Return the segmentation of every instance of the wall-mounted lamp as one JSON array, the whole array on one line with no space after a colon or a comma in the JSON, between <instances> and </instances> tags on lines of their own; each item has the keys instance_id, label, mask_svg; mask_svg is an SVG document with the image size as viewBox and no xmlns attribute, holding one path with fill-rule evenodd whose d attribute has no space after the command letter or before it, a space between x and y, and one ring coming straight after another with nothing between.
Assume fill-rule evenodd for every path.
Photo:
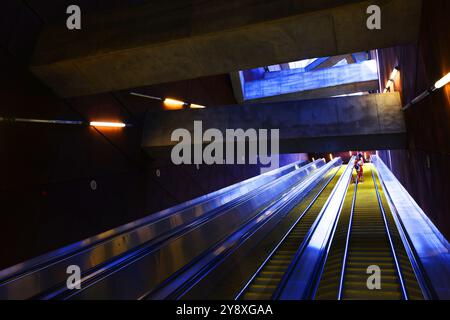
<instances>
[{"instance_id":1,"label":"wall-mounted lamp","mask_svg":"<svg viewBox=\"0 0 450 320\"><path fill-rule=\"evenodd\" d=\"M403 108L404 111L411 107L412 105L416 104L421 101L427 97L432 93L443 87L449 83L450 83L450 73L445 76L439 80L430 88L415 98Z\"/></svg>"},{"instance_id":2,"label":"wall-mounted lamp","mask_svg":"<svg viewBox=\"0 0 450 320\"><path fill-rule=\"evenodd\" d=\"M169 110L178 110L183 109L183 108L188 106L188 104L182 101L181 101L174 99L169 98L165 98L163 101L163 103L166 109Z\"/></svg>"},{"instance_id":3,"label":"wall-mounted lamp","mask_svg":"<svg viewBox=\"0 0 450 320\"><path fill-rule=\"evenodd\" d=\"M191 104L188 106L192 109L202 109L206 108L206 106L195 104Z\"/></svg>"},{"instance_id":4,"label":"wall-mounted lamp","mask_svg":"<svg viewBox=\"0 0 450 320\"><path fill-rule=\"evenodd\" d=\"M434 89L439 89L443 87L449 83L450 83L450 73L449 73L441 79L436 82L434 86L436 88Z\"/></svg>"},{"instance_id":5,"label":"wall-mounted lamp","mask_svg":"<svg viewBox=\"0 0 450 320\"><path fill-rule=\"evenodd\" d=\"M390 91L390 87L395 83L395 80L399 73L399 71L400 71L398 66L396 66L392 72L391 74L384 90L384 93L386 93Z\"/></svg>"},{"instance_id":6,"label":"wall-mounted lamp","mask_svg":"<svg viewBox=\"0 0 450 320\"><path fill-rule=\"evenodd\" d=\"M90 122L90 126L95 127L101 127L118 128L123 128L127 126L125 123L117 122L106 122L92 121L94 122Z\"/></svg>"},{"instance_id":7,"label":"wall-mounted lamp","mask_svg":"<svg viewBox=\"0 0 450 320\"><path fill-rule=\"evenodd\" d=\"M186 102L171 98L164 98L156 97L138 93L132 92L130 92L130 95L150 99L162 101L164 106L166 110L180 110L185 108L196 109L203 109L207 107L202 105L191 103Z\"/></svg>"}]
</instances>

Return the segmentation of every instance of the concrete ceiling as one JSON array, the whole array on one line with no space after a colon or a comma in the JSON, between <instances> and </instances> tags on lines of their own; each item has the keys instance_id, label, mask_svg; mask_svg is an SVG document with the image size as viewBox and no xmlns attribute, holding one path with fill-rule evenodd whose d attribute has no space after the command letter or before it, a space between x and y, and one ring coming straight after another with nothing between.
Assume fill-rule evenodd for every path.
<instances>
[{"instance_id":1,"label":"concrete ceiling","mask_svg":"<svg viewBox=\"0 0 450 320\"><path fill-rule=\"evenodd\" d=\"M31 70L46 84L61 96L68 97L92 94L232 72L239 70L315 57L336 55L414 42L418 34L421 4L421 0L392 0L376 1L382 8L382 30L371 31L366 28L366 9L373 1L342 0L302 1L283 0L274 2L256 0L216 1L186 0L164 1L131 1L132 6L125 7L117 1L98 1L97 5L81 3L89 8L83 13L82 31L67 31L63 17L53 13L49 6L32 0L28 3L48 22L41 33L33 60Z\"/></svg>"}]
</instances>

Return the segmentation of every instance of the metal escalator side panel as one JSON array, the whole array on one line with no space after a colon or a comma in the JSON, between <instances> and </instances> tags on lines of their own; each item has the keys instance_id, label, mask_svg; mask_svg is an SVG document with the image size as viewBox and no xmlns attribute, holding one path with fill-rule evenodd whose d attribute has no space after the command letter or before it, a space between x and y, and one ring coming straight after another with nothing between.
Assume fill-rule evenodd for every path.
<instances>
[{"instance_id":1,"label":"metal escalator side panel","mask_svg":"<svg viewBox=\"0 0 450 320\"><path fill-rule=\"evenodd\" d=\"M384 191L382 187L377 173L374 177L380 197L380 204L384 211L388 225L389 231L397 258L399 267L403 280L407 299L416 300L421 300L425 298L417 278L416 273L413 267L406 248L401 236L395 220L387 201Z\"/></svg>"},{"instance_id":2,"label":"metal escalator side panel","mask_svg":"<svg viewBox=\"0 0 450 320\"><path fill-rule=\"evenodd\" d=\"M393 240L391 234L391 227L384 208L380 194L379 189L376 178L374 173L375 169L372 167L372 177L375 188L375 191L377 196L379 208L382 215L386 233L389 243L392 257L393 257L398 278L400 287L402 294L404 300L408 300L408 295L405 284L404 280L404 276L399 263L396 247L394 245Z\"/></svg>"},{"instance_id":3,"label":"metal escalator side panel","mask_svg":"<svg viewBox=\"0 0 450 320\"><path fill-rule=\"evenodd\" d=\"M345 278L345 274L346 270L349 251L351 233L354 219L354 211L356 203L356 200L358 188L358 177L355 182L355 186L352 201L350 212L350 216L347 233L343 259L342 262L341 272L340 277L338 293L338 298L340 301L343 297L343 294ZM341 212L342 214L342 209Z\"/></svg>"},{"instance_id":4,"label":"metal escalator side panel","mask_svg":"<svg viewBox=\"0 0 450 320\"><path fill-rule=\"evenodd\" d=\"M7 269L0 272L3 280L0 284L0 299L27 299L66 282L67 275L66 270L68 265L78 265L84 271L99 267L108 261L119 257L149 241L153 241L169 232L175 230L211 213L211 209L218 208L238 200L253 190L280 178L280 174L290 174L295 171L307 174L324 165L323 159L299 168L299 163L295 163L265 174L245 181L154 214L150 216L111 230L69 246L60 249Z\"/></svg>"},{"instance_id":5,"label":"metal escalator side panel","mask_svg":"<svg viewBox=\"0 0 450 320\"><path fill-rule=\"evenodd\" d=\"M245 287L241 295L238 295L239 298L251 300L260 299L271 299L284 274L287 270L291 262L317 217L322 207L331 193L343 170L341 168L320 191L319 193L303 212L303 213L282 239L259 269L252 279Z\"/></svg>"},{"instance_id":6,"label":"metal escalator side panel","mask_svg":"<svg viewBox=\"0 0 450 320\"><path fill-rule=\"evenodd\" d=\"M294 188L290 189L278 202L262 211L259 216L218 245L220 249L220 254L205 253L202 258L180 270L175 277L166 281L157 289L147 294L142 298L149 299L231 299L239 288L240 278L246 272L248 259L244 258L262 235L266 235L282 221L289 220L291 216L290 211L297 203L302 201L321 180L323 176L329 174L329 169L340 164L340 158L329 164ZM245 261L243 270L242 267L242 261Z\"/></svg>"},{"instance_id":7,"label":"metal escalator side panel","mask_svg":"<svg viewBox=\"0 0 450 320\"><path fill-rule=\"evenodd\" d=\"M312 290L317 286L318 278L317 270L321 269L321 265L324 263L323 258L335 226L345 198L352 174L353 167L352 163L353 157L340 178L327 201L319 214L319 217L310 231L307 238L291 263L288 270L284 276L282 282L277 288L274 298L285 300L298 300L311 298Z\"/></svg>"},{"instance_id":8,"label":"metal escalator side panel","mask_svg":"<svg viewBox=\"0 0 450 320\"><path fill-rule=\"evenodd\" d=\"M218 205L215 199L226 194L228 202L231 197L229 192L236 192L239 194L239 189L247 188L244 192L256 188L276 179L294 170L312 168L312 167L319 168L326 164L322 158L314 162L306 164L304 161L298 161L266 173L246 180L213 192L185 202L164 210L157 212L145 217L101 233L92 237L47 253L10 267L0 271L0 283L3 283L15 277L22 277L33 270L52 264L58 259L63 259L102 242L131 231L146 224L153 223L184 211L189 210L196 206L208 204L214 207L204 207L203 211L207 211ZM194 210L198 213L200 211Z\"/></svg>"},{"instance_id":9,"label":"metal escalator side panel","mask_svg":"<svg viewBox=\"0 0 450 320\"><path fill-rule=\"evenodd\" d=\"M447 240L425 214L415 201L378 156L372 156L372 160L376 166L380 179L382 185L397 227L420 286L425 299L450 299L450 246Z\"/></svg>"},{"instance_id":10,"label":"metal escalator side panel","mask_svg":"<svg viewBox=\"0 0 450 320\"><path fill-rule=\"evenodd\" d=\"M336 228L333 233L327 252L324 257L325 264L319 274L321 274L318 286L314 291L312 298L319 300L334 300L338 299L342 291L343 271L345 268L345 263L348 247L349 234L351 227L351 222L356 196L357 186L355 183L353 192L349 192L352 185L349 185L349 189L345 197L344 203L340 212Z\"/></svg>"},{"instance_id":11,"label":"metal escalator side panel","mask_svg":"<svg viewBox=\"0 0 450 320\"><path fill-rule=\"evenodd\" d=\"M134 253L122 261L113 261L104 267L102 273L93 278L87 279L86 283L82 283L82 289L75 292L61 293L64 298L77 299L136 299L155 289L160 283L188 264L205 251L214 247L218 242L222 241L230 234L234 232L244 223L252 219L262 210L273 203L277 197L281 196L290 188L301 182L303 178L301 170L296 170L282 177L271 184L264 186L263 190L252 198L221 213L213 219L209 220L182 234L159 245L155 248L144 248L137 253Z\"/></svg>"}]
</instances>

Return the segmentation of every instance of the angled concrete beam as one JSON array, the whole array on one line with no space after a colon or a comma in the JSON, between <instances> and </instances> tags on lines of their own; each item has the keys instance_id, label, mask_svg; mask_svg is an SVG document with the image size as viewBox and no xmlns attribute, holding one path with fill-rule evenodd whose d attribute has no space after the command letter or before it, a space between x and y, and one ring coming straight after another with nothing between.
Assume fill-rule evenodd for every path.
<instances>
[{"instance_id":1,"label":"angled concrete beam","mask_svg":"<svg viewBox=\"0 0 450 320\"><path fill-rule=\"evenodd\" d=\"M310 70L310 71L315 70L323 69L332 67L342 60L345 59L349 65L350 64L355 63L355 60L351 54L347 54L345 55L341 55L333 57L330 57Z\"/></svg>"},{"instance_id":2,"label":"angled concrete beam","mask_svg":"<svg viewBox=\"0 0 450 320\"><path fill-rule=\"evenodd\" d=\"M303 100L314 99L327 98L336 96L347 95L364 92L376 92L379 88L379 80L370 80L372 81L367 81L333 86L310 90L306 90L298 92L291 93L262 98L246 100L245 103L279 102L288 101ZM240 103L244 103L243 99Z\"/></svg>"},{"instance_id":3,"label":"angled concrete beam","mask_svg":"<svg viewBox=\"0 0 450 320\"><path fill-rule=\"evenodd\" d=\"M359 63L308 72L299 72L295 70L283 70L276 72L271 72L270 77L265 79L245 82L244 87L244 99L248 100L280 95L301 91L312 90L349 84L355 84L361 82L374 81L378 81L377 65L375 60L370 60Z\"/></svg>"},{"instance_id":4,"label":"angled concrete beam","mask_svg":"<svg viewBox=\"0 0 450 320\"><path fill-rule=\"evenodd\" d=\"M304 1L281 0L277 1L244 0L228 1L197 1L183 0L165 1L161 0L128 9L93 15L82 15L82 31L68 31L64 22L46 26L40 36L31 68L39 78L61 96L66 97L98 93L230 72L315 57L332 56L409 43L417 40L421 5L421 0L385 0L375 1L382 7L382 30L368 30L366 26L366 9L373 1L338 0Z\"/></svg>"},{"instance_id":5,"label":"angled concrete beam","mask_svg":"<svg viewBox=\"0 0 450 320\"><path fill-rule=\"evenodd\" d=\"M401 149L406 147L406 134L400 97L398 93L389 93L337 98L256 104L248 104L240 106L227 106L197 110L187 110L168 112L149 113L146 120L142 143L142 147L152 156L163 154L167 156L176 142L171 141L171 135L174 130L181 128L187 129L194 136L194 121L202 121L204 131L211 128L219 129L225 136L226 129L280 129L280 153L315 152L330 152L363 149L381 150L386 149Z\"/></svg>"}]
</instances>

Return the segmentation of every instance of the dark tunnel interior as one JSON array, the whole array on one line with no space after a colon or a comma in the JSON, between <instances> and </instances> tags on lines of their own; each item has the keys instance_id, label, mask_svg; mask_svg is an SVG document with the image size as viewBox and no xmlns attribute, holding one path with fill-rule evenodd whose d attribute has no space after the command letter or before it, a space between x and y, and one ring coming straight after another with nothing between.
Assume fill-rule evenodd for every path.
<instances>
[{"instance_id":1,"label":"dark tunnel interior","mask_svg":"<svg viewBox=\"0 0 450 320\"><path fill-rule=\"evenodd\" d=\"M234 66L231 61L219 65L213 58L199 66L204 75L188 64L179 66L169 58L163 57L155 68L168 69L169 76L160 75L148 84L140 83L141 73L123 74L123 81L129 81L130 87L113 86L114 72L122 72L121 66L86 65L84 71L103 73L104 82L98 84L80 83L76 75L71 79L51 75L54 66L65 68L71 60L94 54L88 50L110 50L131 44L112 34L120 28L114 23L104 39L95 38L95 45L74 47L78 38L61 38L54 32L55 44L51 46L42 38L49 26L64 25L67 14L65 8L70 4L77 3L89 19L124 10L131 16L150 1L62 1L8 0L2 2L0 36L0 119L1 178L0 183L1 223L0 242L4 244L0 248L0 270L204 195L260 175L261 164L194 165L174 165L167 153L154 153L143 147L141 138L147 134L146 122L150 119L162 127L166 123L158 117L175 111L165 110L161 101L130 95L131 91L158 97L170 97L208 107L208 112L220 114L228 106L242 104L243 97L236 93L234 71L244 69L245 64ZM346 164L357 152L379 156L444 236L450 239L450 97L450 86L445 86L403 112L406 132L398 141L401 147L379 148L370 144L364 145L365 138L357 138L360 147L349 150L343 141L339 146L312 150L297 148L298 141L282 144L279 167L298 161L313 161L323 158L328 162L340 156ZM450 30L448 26L450 2L445 0L422 1L416 41L386 42L387 46L373 47L370 39L351 52L361 52L377 60L379 77L374 84L378 91L387 83L394 67L401 71L391 88L399 94L403 106L428 89L439 79L450 72ZM193 10L189 1L176 0L160 4L162 13L180 11L199 17L199 25L214 35L226 26L222 16L235 10L239 2L260 5L258 1L234 1L228 5L213 0L203 9ZM237 29L244 23L264 24L264 20L275 20L336 7L357 6L362 1L308 1L308 6L273 10L270 16L256 10L251 19L237 17L227 21ZM14 122L13 118L124 122L131 125L123 129L86 126ZM181 15L167 16L167 30L156 31L147 37L136 38L136 42L172 38L176 47L185 35L181 27L175 26L169 19L183 19ZM290 74L289 65L273 54L276 71ZM269 73L272 67L246 73L246 82L258 81L256 72ZM261 39L261 48L253 48L253 54L271 52ZM90 35L87 28L80 31L80 40ZM333 146L333 137L319 142ZM250 49L243 44L244 55L251 55ZM262 99L263 104L284 103ZM312 57L325 56L311 49ZM298 96L287 96L286 101L294 101ZM188 54L173 47L176 54ZM193 34L203 28L189 30ZM61 59L60 65L51 59ZM178 122L188 118L178 116ZM156 55L143 58L157 59ZM92 92L84 91L87 85ZM209 72L209 67L219 72ZM209 23L216 18L217 24Z\"/></svg>"}]
</instances>

